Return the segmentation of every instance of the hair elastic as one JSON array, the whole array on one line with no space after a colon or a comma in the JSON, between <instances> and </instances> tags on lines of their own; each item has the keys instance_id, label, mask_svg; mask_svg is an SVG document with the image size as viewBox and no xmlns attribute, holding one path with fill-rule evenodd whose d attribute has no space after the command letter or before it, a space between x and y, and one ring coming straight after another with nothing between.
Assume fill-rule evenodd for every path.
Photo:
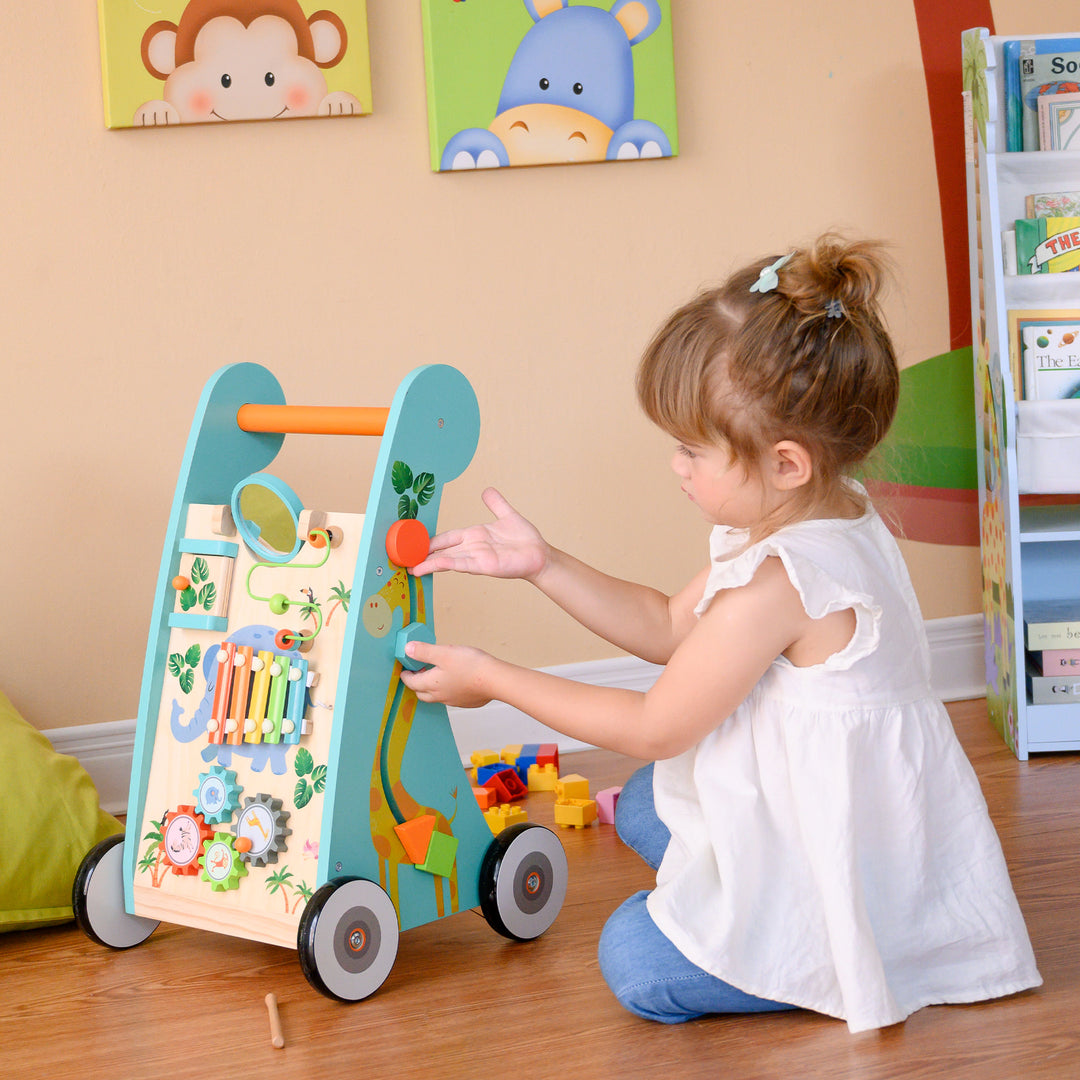
<instances>
[{"instance_id":1,"label":"hair elastic","mask_svg":"<svg viewBox=\"0 0 1080 1080\"><path fill-rule=\"evenodd\" d=\"M840 300L836 299L832 299L827 302L825 311L828 318L841 318L844 314L843 306Z\"/></svg>"},{"instance_id":2,"label":"hair elastic","mask_svg":"<svg viewBox=\"0 0 1080 1080\"><path fill-rule=\"evenodd\" d=\"M758 278L750 287L750 292L765 293L775 289L778 284L777 271L785 265L793 256L796 252L792 252L775 261L761 270Z\"/></svg>"}]
</instances>

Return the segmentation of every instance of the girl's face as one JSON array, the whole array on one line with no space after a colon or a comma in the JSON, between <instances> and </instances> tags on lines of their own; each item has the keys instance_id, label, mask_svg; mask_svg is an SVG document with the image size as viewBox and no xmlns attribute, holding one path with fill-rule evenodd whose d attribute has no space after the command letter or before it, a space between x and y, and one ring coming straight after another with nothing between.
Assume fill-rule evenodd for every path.
<instances>
[{"instance_id":1,"label":"girl's face","mask_svg":"<svg viewBox=\"0 0 1080 1080\"><path fill-rule=\"evenodd\" d=\"M706 520L714 524L738 528L749 528L758 523L768 510L762 483L756 474L752 475L739 463L734 460L726 446L702 446L680 443L676 448L672 461L672 468L681 481L681 490L698 506Z\"/></svg>"}]
</instances>

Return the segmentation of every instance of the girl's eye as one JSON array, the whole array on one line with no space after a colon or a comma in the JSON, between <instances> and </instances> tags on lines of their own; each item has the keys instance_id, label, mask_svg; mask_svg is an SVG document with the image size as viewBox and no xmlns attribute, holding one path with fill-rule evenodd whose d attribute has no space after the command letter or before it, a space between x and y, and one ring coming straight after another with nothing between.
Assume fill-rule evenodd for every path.
<instances>
[{"instance_id":1,"label":"girl's eye","mask_svg":"<svg viewBox=\"0 0 1080 1080\"><path fill-rule=\"evenodd\" d=\"M232 80L230 75L226 73L222 75L220 80L222 87L227 89L231 86Z\"/></svg>"},{"instance_id":2,"label":"girl's eye","mask_svg":"<svg viewBox=\"0 0 1080 1080\"><path fill-rule=\"evenodd\" d=\"M684 445L679 444L677 449L680 454L688 458L692 458L695 456L692 450Z\"/></svg>"},{"instance_id":3,"label":"girl's eye","mask_svg":"<svg viewBox=\"0 0 1080 1080\"><path fill-rule=\"evenodd\" d=\"M265 84L269 87L274 85L275 81L275 75L271 72L267 72L264 77Z\"/></svg>"}]
</instances>

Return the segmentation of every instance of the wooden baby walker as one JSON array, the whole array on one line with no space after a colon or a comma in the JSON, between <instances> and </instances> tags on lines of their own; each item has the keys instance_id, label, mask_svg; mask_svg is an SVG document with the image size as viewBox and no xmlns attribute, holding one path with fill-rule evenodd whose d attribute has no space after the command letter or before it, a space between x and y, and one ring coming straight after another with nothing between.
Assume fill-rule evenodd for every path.
<instances>
[{"instance_id":1,"label":"wooden baby walker","mask_svg":"<svg viewBox=\"0 0 1080 1080\"><path fill-rule=\"evenodd\" d=\"M477 400L465 376L445 365L421 366L404 379L390 408L288 407L277 379L258 364L227 365L210 379L199 402L181 467L157 583L143 676L125 832L98 844L83 860L72 893L77 922L92 939L119 950L141 943L162 920L298 949L304 975L319 991L352 1002L377 991L394 965L400 932L478 905L495 931L520 941L538 937L553 923L565 898L568 861L554 832L532 824L515 825L493 837L463 769L444 706L420 702L401 682L401 669L418 667L403 651L410 640L433 641L432 579L407 573L426 556L444 484L463 473L480 436ZM286 483L266 472L288 433L382 436L365 515L307 510Z\"/></svg>"}]
</instances>

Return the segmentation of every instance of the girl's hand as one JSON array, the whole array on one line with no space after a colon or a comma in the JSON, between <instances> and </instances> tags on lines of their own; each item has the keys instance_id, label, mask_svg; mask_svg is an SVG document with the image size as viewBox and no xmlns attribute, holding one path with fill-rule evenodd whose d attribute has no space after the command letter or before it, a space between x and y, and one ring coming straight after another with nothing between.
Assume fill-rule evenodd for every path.
<instances>
[{"instance_id":1,"label":"girl's hand","mask_svg":"<svg viewBox=\"0 0 1080 1080\"><path fill-rule=\"evenodd\" d=\"M488 704L492 695L484 690L484 673L494 660L490 655L478 649L462 646L445 646L415 641L406 645L406 652L413 659L432 666L417 672L403 671L401 677L406 686L412 690L420 701L441 703L462 708L473 708Z\"/></svg>"},{"instance_id":2,"label":"girl's hand","mask_svg":"<svg viewBox=\"0 0 1080 1080\"><path fill-rule=\"evenodd\" d=\"M514 510L501 494L492 487L482 493L482 500L495 517L493 522L438 534L432 540L427 558L410 571L416 576L447 570L503 578L533 579L545 568L549 553L548 545L534 526Z\"/></svg>"}]
</instances>

